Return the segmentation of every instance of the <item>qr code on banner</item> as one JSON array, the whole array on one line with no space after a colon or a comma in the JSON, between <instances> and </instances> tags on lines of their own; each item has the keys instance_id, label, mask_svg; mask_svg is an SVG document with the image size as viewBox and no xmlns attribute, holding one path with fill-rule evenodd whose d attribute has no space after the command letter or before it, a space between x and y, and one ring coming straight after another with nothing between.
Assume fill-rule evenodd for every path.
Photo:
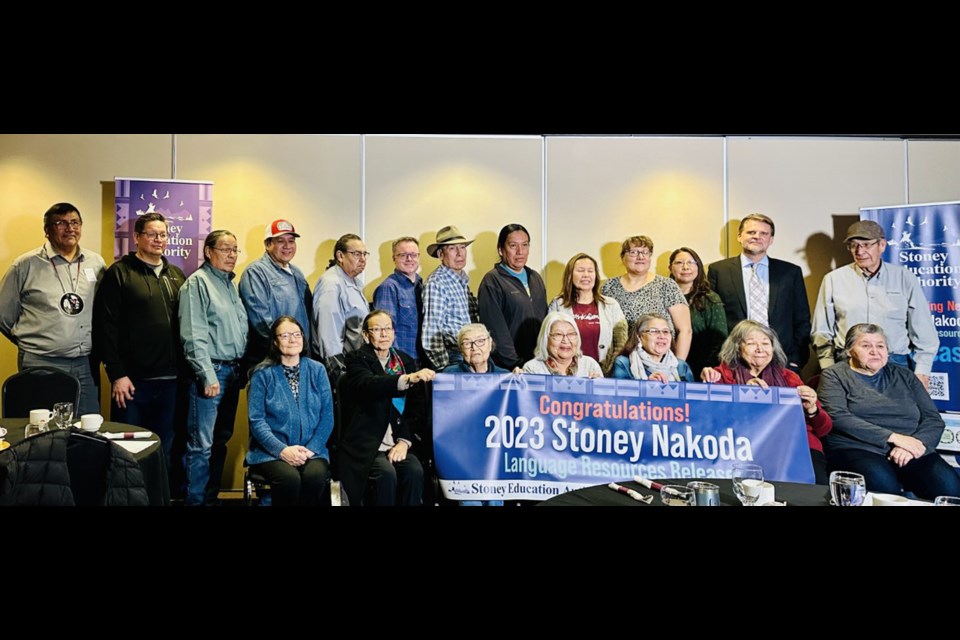
<instances>
[{"instance_id":1,"label":"qr code on banner","mask_svg":"<svg viewBox=\"0 0 960 640\"><path fill-rule=\"evenodd\" d=\"M948 373L935 372L930 374L929 387L929 392L930 396L933 400L948 401L950 400L948 384Z\"/></svg>"}]
</instances>

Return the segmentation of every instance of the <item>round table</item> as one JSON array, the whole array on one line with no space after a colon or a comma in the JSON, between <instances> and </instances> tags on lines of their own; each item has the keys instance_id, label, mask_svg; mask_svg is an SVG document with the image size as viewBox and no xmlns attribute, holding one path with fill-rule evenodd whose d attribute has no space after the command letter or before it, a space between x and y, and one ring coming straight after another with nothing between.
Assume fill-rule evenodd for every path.
<instances>
[{"instance_id":1,"label":"round table","mask_svg":"<svg viewBox=\"0 0 960 640\"><path fill-rule=\"evenodd\" d=\"M650 505L638 501L612 490L606 485L593 486L558 495L540 503L539 506L664 506L660 498L660 492L646 488L633 481L617 483L627 488L635 490L643 495L653 495L654 499ZM771 482L775 488L775 495L778 502L786 501L787 506L829 506L829 486L786 482ZM697 480L713 483L719 487L721 506L742 506L733 491L730 479L718 479L702 478ZM680 479L656 479L657 483L685 485L694 479L688 478Z\"/></svg>"},{"instance_id":2,"label":"round table","mask_svg":"<svg viewBox=\"0 0 960 640\"><path fill-rule=\"evenodd\" d=\"M142 471L150 506L165 506L170 504L170 492L167 472L159 437L153 432L146 441L156 443L139 452L131 454L138 463ZM6 418L0 420L0 426L7 429L6 441L10 442L11 446L23 440L26 427L28 422L28 418ZM98 432L115 433L149 431L146 429L132 425L114 422L104 422Z\"/></svg>"}]
</instances>

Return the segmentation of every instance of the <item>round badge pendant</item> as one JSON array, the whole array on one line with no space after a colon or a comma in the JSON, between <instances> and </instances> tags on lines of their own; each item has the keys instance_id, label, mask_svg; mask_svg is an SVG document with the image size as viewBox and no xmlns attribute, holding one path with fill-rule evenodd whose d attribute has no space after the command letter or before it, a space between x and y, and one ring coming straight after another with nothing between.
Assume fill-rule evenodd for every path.
<instances>
[{"instance_id":1,"label":"round badge pendant","mask_svg":"<svg viewBox=\"0 0 960 640\"><path fill-rule=\"evenodd\" d=\"M74 316L78 315L83 311L84 305L83 299L75 293L66 293L61 297L59 306L62 313L69 316Z\"/></svg>"}]
</instances>

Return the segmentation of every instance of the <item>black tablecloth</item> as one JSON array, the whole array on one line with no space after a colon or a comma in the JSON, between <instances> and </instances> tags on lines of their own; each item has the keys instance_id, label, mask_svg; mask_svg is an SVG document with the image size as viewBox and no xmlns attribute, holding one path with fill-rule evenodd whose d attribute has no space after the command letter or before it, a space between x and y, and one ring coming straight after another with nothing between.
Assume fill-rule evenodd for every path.
<instances>
[{"instance_id":1,"label":"black tablecloth","mask_svg":"<svg viewBox=\"0 0 960 640\"><path fill-rule=\"evenodd\" d=\"M607 485L598 485L562 494L541 502L540 506L663 506L660 496L660 492L645 488L633 481L617 483L627 488L633 489L643 495L653 495L654 499L651 505L647 505L610 489ZM775 495L778 502L786 501L787 506L829 506L829 486L784 482L771 482L775 488ZM699 479L719 486L721 506L742 506L734 494L731 479ZM656 479L658 483L685 485L693 479Z\"/></svg>"},{"instance_id":2,"label":"black tablecloth","mask_svg":"<svg viewBox=\"0 0 960 640\"><path fill-rule=\"evenodd\" d=\"M151 506L162 506L169 505L170 499L170 494L167 470L159 441L159 437L152 433L148 441L157 443L140 452L132 454L139 464L142 471L146 488ZM8 432L5 439L13 445L23 440L25 428L28 421L26 418L9 418L0 420L0 426L6 428ZM100 429L100 433L106 432L117 433L124 432L149 431L140 427L123 423L109 422L104 422Z\"/></svg>"}]
</instances>

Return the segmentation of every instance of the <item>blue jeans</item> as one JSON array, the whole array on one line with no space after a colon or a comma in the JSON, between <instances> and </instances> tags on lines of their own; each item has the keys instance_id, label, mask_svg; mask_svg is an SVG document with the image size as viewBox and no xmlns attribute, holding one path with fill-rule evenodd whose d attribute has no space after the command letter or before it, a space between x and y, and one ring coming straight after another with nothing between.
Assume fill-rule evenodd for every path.
<instances>
[{"instance_id":1,"label":"blue jeans","mask_svg":"<svg viewBox=\"0 0 960 640\"><path fill-rule=\"evenodd\" d=\"M130 378L135 388L133 400L126 401L126 408L121 408L112 400L111 407L111 417L113 421L130 424L149 429L159 436L165 461L168 471L170 467L170 457L174 434L174 420L178 381L174 379L152 379Z\"/></svg>"},{"instance_id":2,"label":"blue jeans","mask_svg":"<svg viewBox=\"0 0 960 640\"><path fill-rule=\"evenodd\" d=\"M18 350L18 370L44 366L57 369L76 377L80 383L80 394L78 406L74 408L76 417L86 414L100 414L99 392L93 378L89 356L81 356L73 358L42 356Z\"/></svg>"},{"instance_id":3,"label":"blue jeans","mask_svg":"<svg viewBox=\"0 0 960 640\"><path fill-rule=\"evenodd\" d=\"M478 507L482 506L497 507L503 507L503 500L488 500L484 501L478 500L465 500L459 502L459 506L464 507Z\"/></svg>"},{"instance_id":4,"label":"blue jeans","mask_svg":"<svg viewBox=\"0 0 960 640\"><path fill-rule=\"evenodd\" d=\"M188 414L186 464L187 480L187 493L185 504L189 506L216 505L224 466L228 441L232 435L240 390L239 377L240 369L238 364L215 363L214 366L221 393L211 399L203 396L203 382L194 379L188 390Z\"/></svg>"}]
</instances>

